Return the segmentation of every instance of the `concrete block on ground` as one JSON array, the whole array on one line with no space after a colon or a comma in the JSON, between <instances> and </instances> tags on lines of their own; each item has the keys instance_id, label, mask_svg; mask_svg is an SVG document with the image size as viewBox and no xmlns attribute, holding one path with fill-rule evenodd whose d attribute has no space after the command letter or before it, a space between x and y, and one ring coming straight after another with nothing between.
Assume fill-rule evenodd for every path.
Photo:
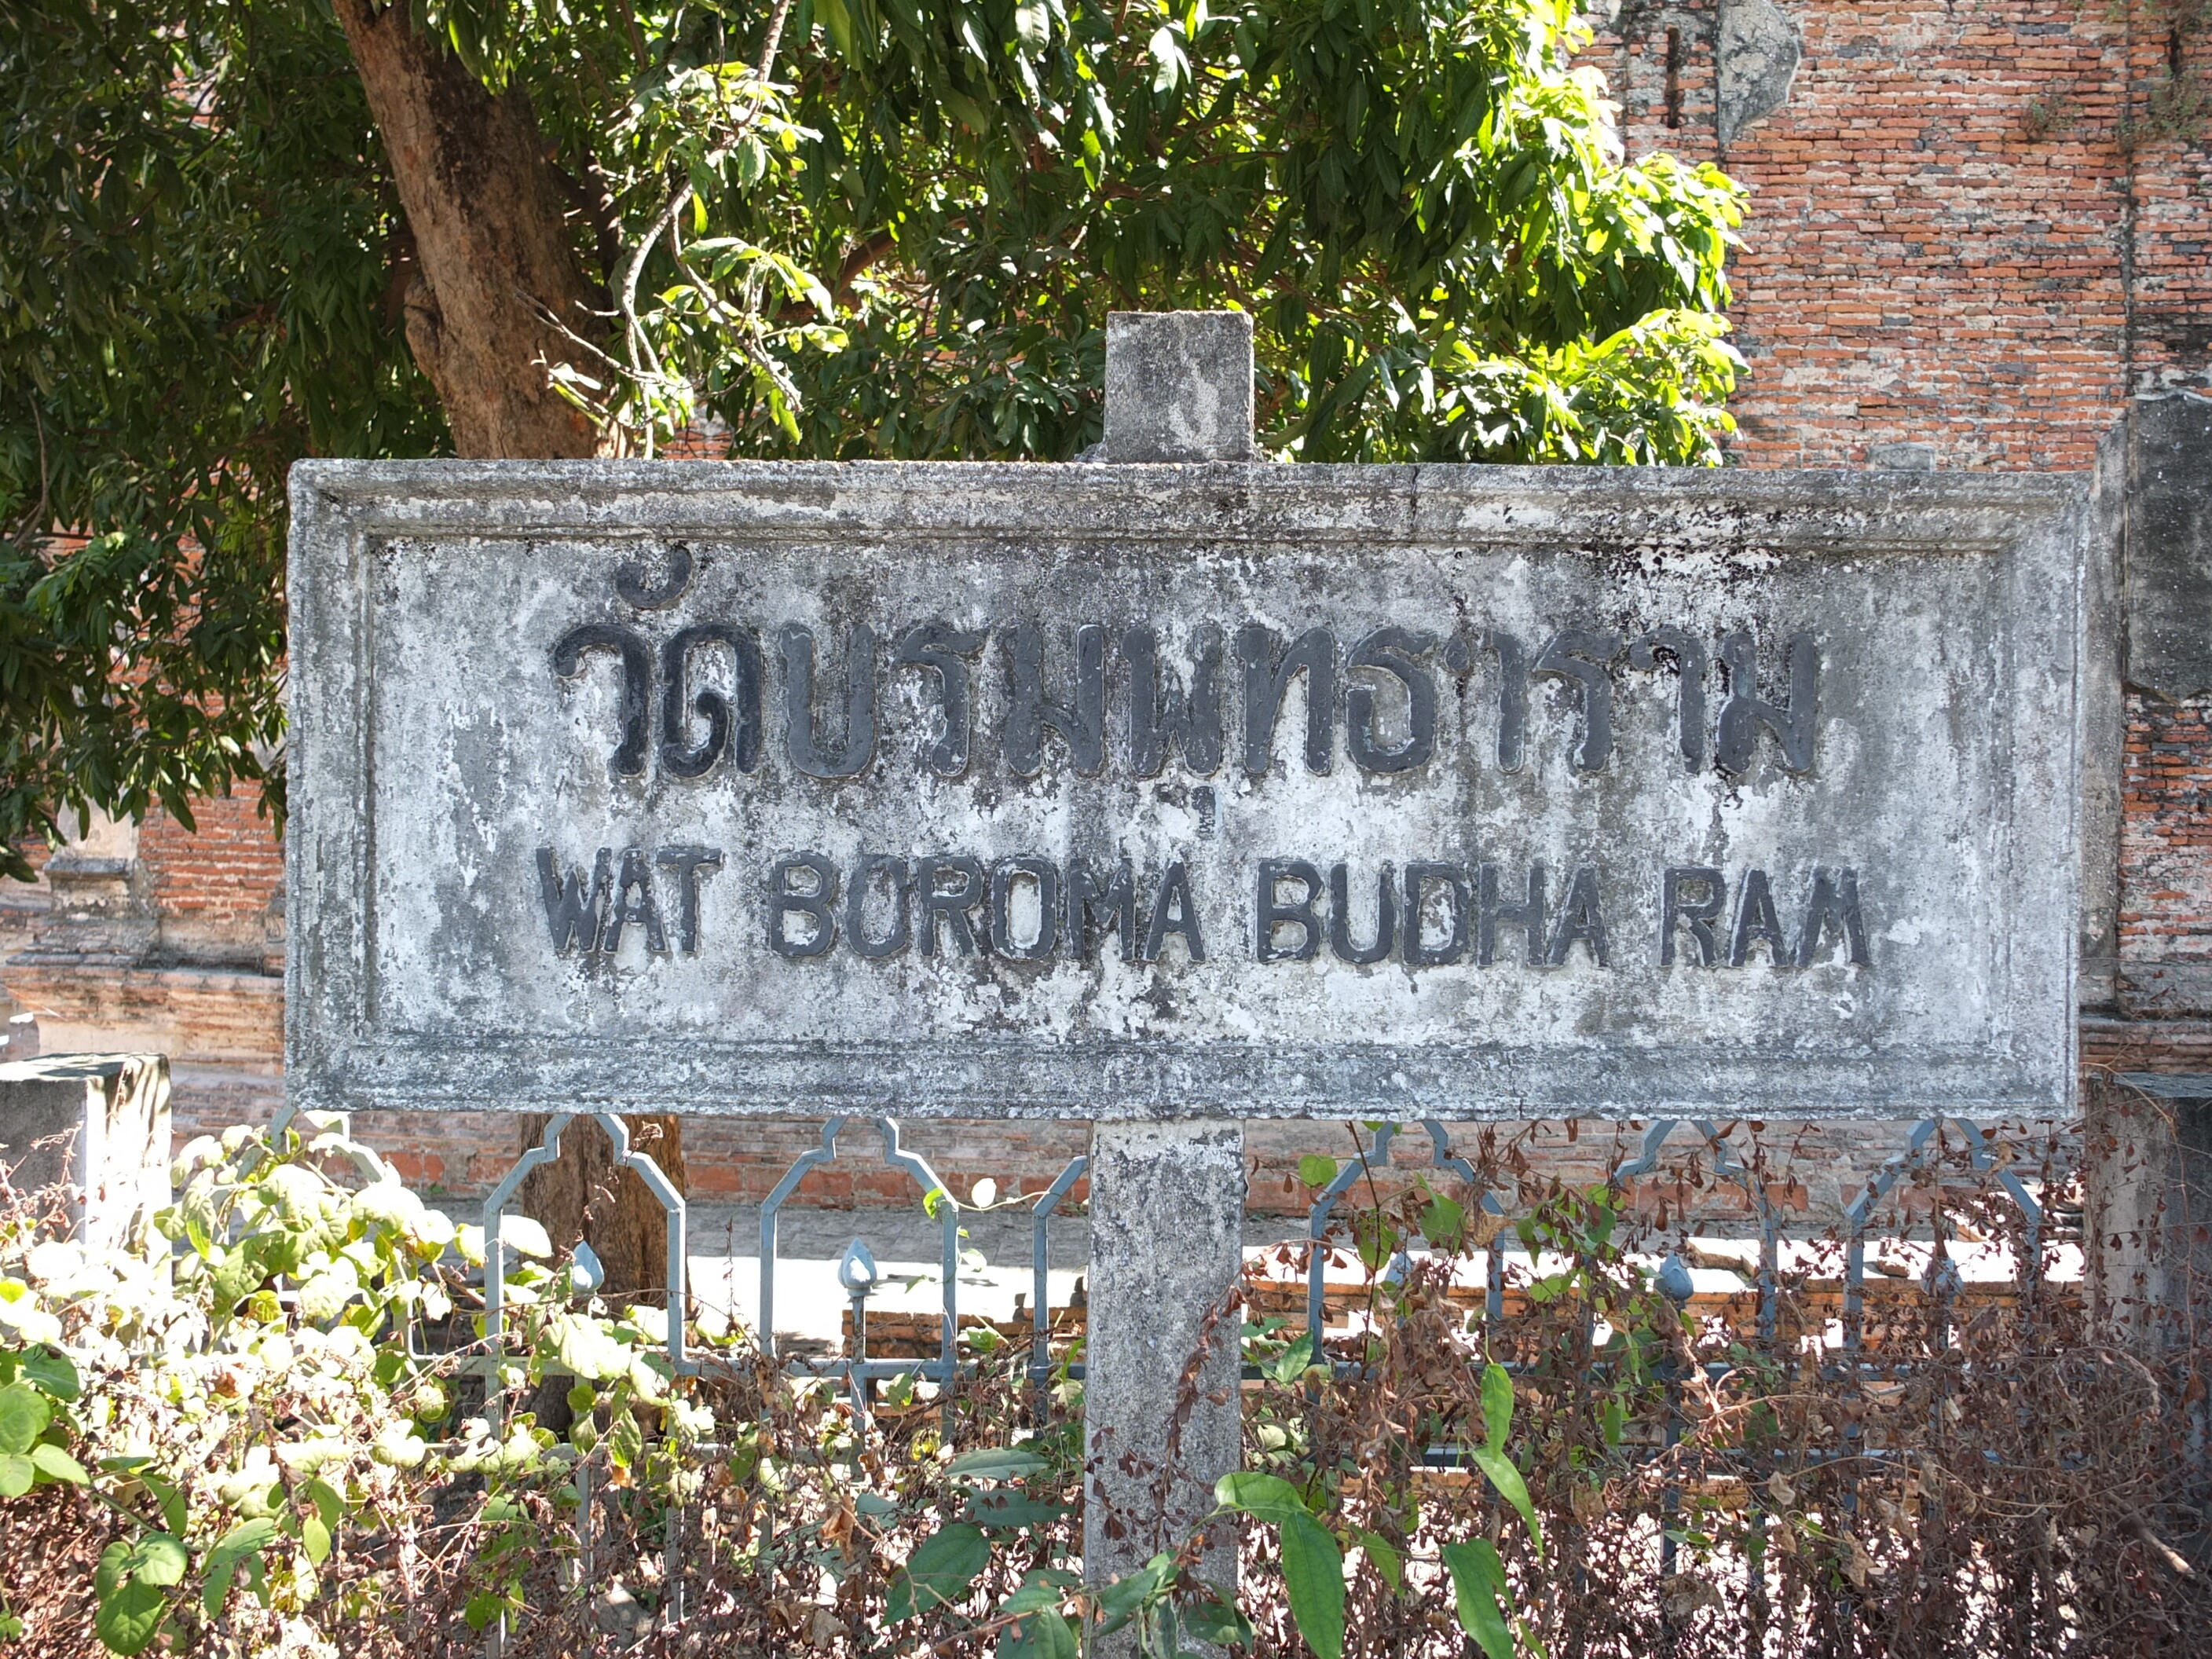
<instances>
[{"instance_id":1,"label":"concrete block on ground","mask_svg":"<svg viewBox=\"0 0 2212 1659\"><path fill-rule=\"evenodd\" d=\"M2089 1094L2084 1159L2086 1264L2093 1308L2114 1332L2153 1352L2185 1341L2212 1305L2212 1243L2207 1243L2207 1222L2212 1220L2212 1073L2158 1074L2130 1072L2101 1079Z\"/></svg>"},{"instance_id":2,"label":"concrete block on ground","mask_svg":"<svg viewBox=\"0 0 2212 1659\"><path fill-rule=\"evenodd\" d=\"M168 1059L161 1054L60 1054L0 1066L0 1159L17 1190L28 1194L65 1183L75 1189L74 1210L82 1237L96 1247L120 1243L138 1215L168 1203L170 1148Z\"/></svg>"}]
</instances>

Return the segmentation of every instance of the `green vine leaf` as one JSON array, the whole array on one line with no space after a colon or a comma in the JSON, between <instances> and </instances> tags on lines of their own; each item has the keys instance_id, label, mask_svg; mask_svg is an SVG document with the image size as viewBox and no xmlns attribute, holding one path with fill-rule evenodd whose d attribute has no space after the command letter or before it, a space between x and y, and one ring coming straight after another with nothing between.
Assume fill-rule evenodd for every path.
<instances>
[{"instance_id":1,"label":"green vine leaf","mask_svg":"<svg viewBox=\"0 0 2212 1659\"><path fill-rule=\"evenodd\" d=\"M953 1523L925 1539L892 1582L887 1606L887 1618L895 1624L938 1606L950 1605L965 1597L990 1561L990 1545L982 1529L969 1523Z\"/></svg>"},{"instance_id":2,"label":"green vine leaf","mask_svg":"<svg viewBox=\"0 0 2212 1659\"><path fill-rule=\"evenodd\" d=\"M1287 1516L1279 1528L1285 1577L1293 1619L1302 1637L1320 1659L1340 1659L1344 1643L1346 1594L1341 1553L1335 1539L1303 1509Z\"/></svg>"},{"instance_id":3,"label":"green vine leaf","mask_svg":"<svg viewBox=\"0 0 2212 1659\"><path fill-rule=\"evenodd\" d=\"M1441 1553L1454 1587L1457 1618L1462 1630L1475 1640L1488 1659L1514 1659L1514 1643L1504 1607L1508 1591L1502 1562L1494 1547L1486 1539L1446 1545Z\"/></svg>"}]
</instances>

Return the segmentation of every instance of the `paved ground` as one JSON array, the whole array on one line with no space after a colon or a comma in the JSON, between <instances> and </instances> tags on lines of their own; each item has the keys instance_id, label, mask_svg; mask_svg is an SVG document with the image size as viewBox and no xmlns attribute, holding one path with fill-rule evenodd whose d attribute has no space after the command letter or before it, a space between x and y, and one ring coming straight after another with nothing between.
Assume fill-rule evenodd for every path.
<instances>
[{"instance_id":1,"label":"paved ground","mask_svg":"<svg viewBox=\"0 0 2212 1659\"><path fill-rule=\"evenodd\" d=\"M854 1237L862 1238L877 1261L884 1288L870 1298L872 1312L931 1313L941 1308L939 1224L914 1210L790 1208L780 1212L775 1324L779 1335L838 1342L847 1298L837 1281L837 1265ZM758 1206L696 1207L691 1212L690 1270L694 1296L751 1329L759 1326L760 1257ZM1032 1285L1032 1221L1026 1205L995 1211L966 1212L957 1302L963 1313L1011 1320ZM1757 1245L1749 1239L1700 1239L1692 1247L1693 1285L1698 1292L1723 1293L1743 1288L1754 1271ZM1088 1261L1088 1220L1077 1214L1054 1220L1048 1231L1048 1291L1054 1307L1073 1302ZM1869 1274L1918 1279L1926 1270L1929 1246L1881 1239L1869 1251ZM1967 1282L2008 1279L2014 1272L2008 1254L2001 1245L1954 1244L1951 1255ZM1273 1246L1306 1237L1299 1218L1248 1217L1245 1243L1247 1259L1273 1255ZM1814 1243L1785 1243L1780 1264L1785 1272L1832 1275L1840 1269L1834 1252ZM1517 1281L1561 1265L1508 1250L1507 1272ZM2078 1279L2081 1267L2078 1246L2061 1247L2052 1278ZM1328 1268L1329 1281L1358 1284L1364 1277L1350 1255L1338 1255ZM1454 1279L1472 1286L1482 1283L1486 1267L1479 1254L1458 1264ZM1302 1278L1303 1253L1269 1263L1271 1277ZM1648 1271L1659 1266L1656 1257L1638 1257Z\"/></svg>"},{"instance_id":2,"label":"paved ground","mask_svg":"<svg viewBox=\"0 0 2212 1659\"><path fill-rule=\"evenodd\" d=\"M883 1274L884 1288L869 1299L872 1312L926 1312L940 1308L940 1225L919 1209L822 1209L787 1206L779 1212L775 1325L780 1334L836 1340L848 1301L837 1281L837 1266L855 1236L864 1240ZM694 1206L690 1218L690 1278L694 1296L750 1328L759 1322L761 1254L758 1206ZM963 1215L964 1262L957 1283L960 1310L1003 1320L1015 1316L1017 1296L1027 1298L1032 1285L1033 1233L1030 1210L1026 1206ZM1088 1221L1079 1214L1053 1220L1048 1229L1048 1286L1053 1305L1069 1304L1088 1263ZM1248 1250L1304 1236L1304 1223L1294 1218L1260 1217L1247 1220Z\"/></svg>"}]
</instances>

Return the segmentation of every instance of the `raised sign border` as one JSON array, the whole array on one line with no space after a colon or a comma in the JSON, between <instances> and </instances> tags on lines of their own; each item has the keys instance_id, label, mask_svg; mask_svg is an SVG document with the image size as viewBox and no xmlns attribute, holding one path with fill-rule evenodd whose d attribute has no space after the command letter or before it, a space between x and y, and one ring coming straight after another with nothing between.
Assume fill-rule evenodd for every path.
<instances>
[{"instance_id":1,"label":"raised sign border","mask_svg":"<svg viewBox=\"0 0 2212 1659\"><path fill-rule=\"evenodd\" d=\"M895 1112L903 1116L1142 1118L1209 1117L1898 1117L2068 1115L2075 1109L2081 623L2087 519L2086 480L2062 476L1421 466L569 462L317 462L293 469L286 1068L289 1098L305 1109L602 1110L728 1115ZM367 550L380 536L806 538L836 532L1026 536L1072 521L1089 538L1459 543L1601 550L1691 541L1724 549L1996 554L2002 560L2010 697L2009 945L1999 956L2007 1043L1964 1051L1918 1049L1869 1060L1687 1058L1684 1050L1546 1052L1498 1046L1178 1045L973 1039L959 1045L721 1043L695 1039L457 1041L380 1031L367 963L370 857Z\"/></svg>"}]
</instances>

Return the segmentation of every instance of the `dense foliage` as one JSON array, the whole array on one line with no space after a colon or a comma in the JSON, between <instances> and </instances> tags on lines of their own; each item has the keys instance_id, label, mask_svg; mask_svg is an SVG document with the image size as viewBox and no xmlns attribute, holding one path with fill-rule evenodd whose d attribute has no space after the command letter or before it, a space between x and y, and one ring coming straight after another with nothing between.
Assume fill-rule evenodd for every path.
<instances>
[{"instance_id":1,"label":"dense foliage","mask_svg":"<svg viewBox=\"0 0 2212 1659\"><path fill-rule=\"evenodd\" d=\"M416 0L414 12L491 86L531 100L568 198L568 231L600 283L609 334L562 378L620 449L642 453L703 423L743 455L1068 458L1098 437L1103 314L1109 309L1237 305L1259 323L1263 442L1286 459L1712 462L1727 425L1723 267L1741 197L1722 175L1657 155L1624 164L1599 80L1564 66L1581 33L1563 0L1249 0L1232 7L1084 0L720 0L680 5ZM0 868L71 807L190 814L191 798L280 769L283 471L301 454L424 455L443 447L441 413L406 355L404 318L415 249L342 31L319 0L64 0L0 18Z\"/></svg>"},{"instance_id":2,"label":"dense foliage","mask_svg":"<svg viewBox=\"0 0 2212 1659\"><path fill-rule=\"evenodd\" d=\"M1607 1190L1530 1187L1494 1318L1473 1266L1492 1230L1473 1188L1372 1183L1333 1243L1366 1265L1324 1348L1268 1307L1288 1285L1265 1263L1244 1286L1246 1468L1219 1483L1217 1523L1243 1528L1241 1589L1218 1595L1200 1538L1172 1540L1138 1573L1086 1585L1079 1562L1080 1397L1064 1337L1043 1398L1029 1388L1024 1346L982 1324L965 1333L966 1372L949 1399L894 1381L861 1419L834 1378L793 1379L711 1315L690 1328L697 1375L675 1376L662 1354L660 1310L608 1309L516 1218L507 1338L493 1351L479 1324L484 1241L385 1179L333 1181L358 1151L335 1133L269 1138L239 1128L182 1154L176 1203L125 1249L92 1251L54 1237L62 1194L0 1214L0 1653L477 1655L498 1623L507 1654L823 1652L1072 1659L1086 1639L1127 1625L1158 1656L1203 1639L1267 1656L1893 1655L2141 1656L2197 1652L2206 1613L2202 1333L2150 1360L2099 1334L2066 1280L1940 1291L1891 1278L1859 1321L1840 1309L1832 1261L1788 1273L1765 1331L1743 1296L1683 1304L1648 1251L1693 1245ZM2019 1212L1955 1158L1899 1189L1886 1226L2021 1242ZM1677 1203L1713 1179L1699 1148L1658 1176ZM1477 1180L1513 1194L1516 1147L1486 1139ZM1859 1340L1856 1364L1834 1342L1839 1311Z\"/></svg>"},{"instance_id":3,"label":"dense foliage","mask_svg":"<svg viewBox=\"0 0 2212 1659\"><path fill-rule=\"evenodd\" d=\"M308 7L61 3L0 9L0 868L18 841L50 830L58 808L89 803L131 815L158 801L189 824L191 798L261 774L280 741L284 469L302 453L423 453L437 445L438 422L386 317L386 250L395 230L361 90L327 19Z\"/></svg>"}]
</instances>

